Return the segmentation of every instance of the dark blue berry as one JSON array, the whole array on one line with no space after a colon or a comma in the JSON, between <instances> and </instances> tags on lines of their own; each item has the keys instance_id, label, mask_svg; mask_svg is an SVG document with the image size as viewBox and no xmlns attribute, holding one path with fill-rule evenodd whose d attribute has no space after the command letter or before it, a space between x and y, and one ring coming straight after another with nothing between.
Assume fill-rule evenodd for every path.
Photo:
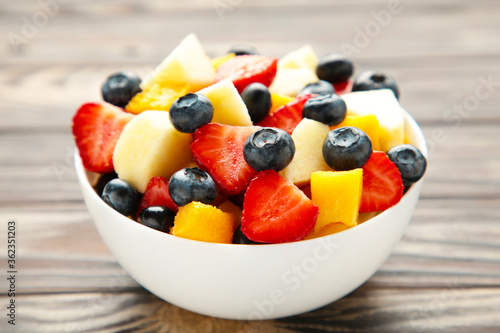
<instances>
[{"instance_id":1,"label":"dark blue berry","mask_svg":"<svg viewBox=\"0 0 500 333\"><path fill-rule=\"evenodd\" d=\"M242 233L241 229L241 225L239 225L235 230L233 236L233 244L242 244L251 245L260 244L262 243L255 242L249 239Z\"/></svg>"},{"instance_id":2,"label":"dark blue berry","mask_svg":"<svg viewBox=\"0 0 500 333\"><path fill-rule=\"evenodd\" d=\"M169 114L170 119L174 127L179 131L185 133L193 133L198 128L212 121L214 109L209 99L205 96L200 94L188 93L188 94L177 99L170 107Z\"/></svg>"},{"instance_id":3,"label":"dark blue berry","mask_svg":"<svg viewBox=\"0 0 500 333\"><path fill-rule=\"evenodd\" d=\"M215 182L209 174L202 170L196 167L194 168L185 168L178 171L171 176L169 183L169 192L173 201L179 206L183 206L193 201L201 202L207 204L211 204L217 196L217 190Z\"/></svg>"},{"instance_id":4,"label":"dark blue berry","mask_svg":"<svg viewBox=\"0 0 500 333\"><path fill-rule=\"evenodd\" d=\"M140 198L140 194L134 189L130 183L119 178L115 178L108 182L105 186L102 192L101 196L104 202L120 213L126 216L135 216Z\"/></svg>"},{"instance_id":5,"label":"dark blue berry","mask_svg":"<svg viewBox=\"0 0 500 333\"><path fill-rule=\"evenodd\" d=\"M141 85L141 80L137 74L131 71L123 71L111 75L107 79L103 84L101 88L102 94L104 101L119 107L125 107L129 102L137 93L141 92L140 83Z\"/></svg>"},{"instance_id":6,"label":"dark blue berry","mask_svg":"<svg viewBox=\"0 0 500 333\"><path fill-rule=\"evenodd\" d=\"M250 116L253 123L257 123L264 119L269 113L271 106L271 95L268 89L264 84L260 83L252 83L245 88L242 93L241 96L248 110Z\"/></svg>"},{"instance_id":7,"label":"dark blue berry","mask_svg":"<svg viewBox=\"0 0 500 333\"><path fill-rule=\"evenodd\" d=\"M323 80L319 80L319 81L307 84L297 95L297 96L309 94L333 94L335 93L335 89L332 84L328 82Z\"/></svg>"},{"instance_id":8,"label":"dark blue berry","mask_svg":"<svg viewBox=\"0 0 500 333\"><path fill-rule=\"evenodd\" d=\"M386 152L389 158L397 167L400 171L404 186L407 187L421 179L425 173L427 165L427 160L420 151L420 150L412 145L406 144L402 144L391 148Z\"/></svg>"},{"instance_id":9,"label":"dark blue berry","mask_svg":"<svg viewBox=\"0 0 500 333\"><path fill-rule=\"evenodd\" d=\"M303 117L315 120L331 126L339 125L346 117L347 107L345 101L339 96L335 94L324 94L326 95L321 95L310 98L304 105L302 112Z\"/></svg>"},{"instance_id":10,"label":"dark blue berry","mask_svg":"<svg viewBox=\"0 0 500 333\"><path fill-rule=\"evenodd\" d=\"M339 171L345 171L363 167L371 156L372 150L372 143L368 136L360 129L353 127L342 127L330 131L324 141L322 149L324 160L332 169Z\"/></svg>"},{"instance_id":11,"label":"dark blue berry","mask_svg":"<svg viewBox=\"0 0 500 333\"><path fill-rule=\"evenodd\" d=\"M241 43L233 46L229 49L227 53L235 53L236 56L247 55L258 55L259 53L257 49L253 46L248 44Z\"/></svg>"},{"instance_id":12,"label":"dark blue berry","mask_svg":"<svg viewBox=\"0 0 500 333\"><path fill-rule=\"evenodd\" d=\"M175 213L171 210L166 207L162 206L151 206L142 210L138 217L138 222L144 225L157 230L162 231L168 232L174 223Z\"/></svg>"},{"instance_id":13,"label":"dark blue berry","mask_svg":"<svg viewBox=\"0 0 500 333\"><path fill-rule=\"evenodd\" d=\"M243 150L245 161L254 169L258 171L267 170L271 169L277 171L284 169L292 160L295 153L295 146L292 137L286 132L280 129L268 127L260 129L250 135L245 142Z\"/></svg>"},{"instance_id":14,"label":"dark blue berry","mask_svg":"<svg viewBox=\"0 0 500 333\"><path fill-rule=\"evenodd\" d=\"M345 55L336 53L331 53L325 55L320 58L316 69L316 73L319 79L327 81L331 83L338 83L346 81L352 76L354 69L353 63L348 59Z\"/></svg>"},{"instance_id":15,"label":"dark blue berry","mask_svg":"<svg viewBox=\"0 0 500 333\"><path fill-rule=\"evenodd\" d=\"M117 178L118 177L116 173L113 170L113 172L100 175L100 176L97 182L94 186L94 188L96 192L99 196L101 196L104 188L107 183L113 179Z\"/></svg>"},{"instance_id":16,"label":"dark blue berry","mask_svg":"<svg viewBox=\"0 0 500 333\"><path fill-rule=\"evenodd\" d=\"M352 91L363 91L381 89L391 89L394 93L397 99L399 99L399 90L395 81L392 77L388 75L383 73L369 70L371 71L365 71L356 76L353 83Z\"/></svg>"}]
</instances>

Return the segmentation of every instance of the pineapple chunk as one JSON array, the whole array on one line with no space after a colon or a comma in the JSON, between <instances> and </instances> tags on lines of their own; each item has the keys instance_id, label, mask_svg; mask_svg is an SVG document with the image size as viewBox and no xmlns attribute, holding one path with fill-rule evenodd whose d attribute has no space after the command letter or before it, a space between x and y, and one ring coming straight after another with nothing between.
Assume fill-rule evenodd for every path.
<instances>
[{"instance_id":1,"label":"pineapple chunk","mask_svg":"<svg viewBox=\"0 0 500 333\"><path fill-rule=\"evenodd\" d=\"M289 96L296 96L298 92L308 84L319 81L314 71L306 68L290 69L292 68L278 68L276 76L273 82L269 88L270 92Z\"/></svg>"},{"instance_id":2,"label":"pineapple chunk","mask_svg":"<svg viewBox=\"0 0 500 333\"><path fill-rule=\"evenodd\" d=\"M305 68L315 72L318 64L318 58L315 53L311 46L307 44L297 50L293 51L289 53L279 60L278 65L279 68L288 68L292 69Z\"/></svg>"},{"instance_id":3,"label":"pineapple chunk","mask_svg":"<svg viewBox=\"0 0 500 333\"><path fill-rule=\"evenodd\" d=\"M354 127L360 129L367 134L371 141L372 145L372 149L376 151L380 150L380 137L379 139L380 125L376 116L371 114L363 115L355 116L356 115L347 116L339 125L331 127L332 130L337 128L349 126Z\"/></svg>"},{"instance_id":4,"label":"pineapple chunk","mask_svg":"<svg viewBox=\"0 0 500 333\"><path fill-rule=\"evenodd\" d=\"M160 111L145 111L132 119L124 128L116 144L113 156L113 161L116 172L120 178L127 181L140 192L144 193L150 179L154 176L161 176L167 179L184 165L193 160L190 148L192 136L178 131L173 127L170 121L168 112Z\"/></svg>"},{"instance_id":5,"label":"pineapple chunk","mask_svg":"<svg viewBox=\"0 0 500 333\"><path fill-rule=\"evenodd\" d=\"M211 63L214 68L214 70L218 70L217 69L221 64L230 59L235 57L236 56L235 53L228 53L228 54L212 59L211 58Z\"/></svg>"},{"instance_id":6,"label":"pineapple chunk","mask_svg":"<svg viewBox=\"0 0 500 333\"><path fill-rule=\"evenodd\" d=\"M147 110L151 110L168 111L173 103L180 97L185 95L189 91L189 87L186 85L167 87L162 87L155 82L150 88L135 95L125 108L126 111L137 114Z\"/></svg>"}]
</instances>

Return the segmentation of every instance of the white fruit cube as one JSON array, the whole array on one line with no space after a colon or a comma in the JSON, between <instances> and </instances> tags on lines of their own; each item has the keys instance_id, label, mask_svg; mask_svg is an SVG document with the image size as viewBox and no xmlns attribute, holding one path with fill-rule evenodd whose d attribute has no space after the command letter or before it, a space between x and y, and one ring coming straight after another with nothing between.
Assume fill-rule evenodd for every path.
<instances>
[{"instance_id":1,"label":"white fruit cube","mask_svg":"<svg viewBox=\"0 0 500 333\"><path fill-rule=\"evenodd\" d=\"M308 44L300 48L287 54L282 58L278 62L278 67L281 68L291 68L289 69L305 68L315 72L318 64L318 58L311 46Z\"/></svg>"},{"instance_id":2,"label":"white fruit cube","mask_svg":"<svg viewBox=\"0 0 500 333\"><path fill-rule=\"evenodd\" d=\"M276 76L274 80L269 89L272 93L276 93L282 95L292 96L296 96L298 92L308 84L319 81L316 75L312 70L305 68L278 68Z\"/></svg>"}]
</instances>

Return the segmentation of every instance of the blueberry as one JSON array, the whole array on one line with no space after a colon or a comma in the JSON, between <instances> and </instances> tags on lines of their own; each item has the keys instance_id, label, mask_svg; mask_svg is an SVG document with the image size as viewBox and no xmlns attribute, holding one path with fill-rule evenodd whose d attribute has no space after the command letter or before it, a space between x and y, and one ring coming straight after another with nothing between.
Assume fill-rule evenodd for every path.
<instances>
[{"instance_id":1,"label":"blueberry","mask_svg":"<svg viewBox=\"0 0 500 333\"><path fill-rule=\"evenodd\" d=\"M286 132L280 129L267 127L258 130L250 135L247 139L244 145L243 152L245 161L254 169L258 171L267 170L271 169L277 171L284 169L292 160L295 153L295 146L292 137Z\"/></svg>"},{"instance_id":2,"label":"blueberry","mask_svg":"<svg viewBox=\"0 0 500 333\"><path fill-rule=\"evenodd\" d=\"M309 94L333 94L335 93L335 89L332 84L328 82L323 80L319 80L319 81L307 84L297 95L297 96Z\"/></svg>"},{"instance_id":3,"label":"blueberry","mask_svg":"<svg viewBox=\"0 0 500 333\"><path fill-rule=\"evenodd\" d=\"M227 53L235 53L237 57L238 56L245 55L258 55L259 53L255 47L251 45L242 43L233 46L229 49Z\"/></svg>"},{"instance_id":4,"label":"blueberry","mask_svg":"<svg viewBox=\"0 0 500 333\"><path fill-rule=\"evenodd\" d=\"M213 107L209 99L205 96L200 94L188 93L188 94L177 99L170 107L169 114L170 119L174 127L179 131L185 133L193 133L198 128L210 122L213 117Z\"/></svg>"},{"instance_id":5,"label":"blueberry","mask_svg":"<svg viewBox=\"0 0 500 333\"><path fill-rule=\"evenodd\" d=\"M193 201L198 201L207 204L211 204L217 196L217 190L215 182L209 174L202 170L196 167L194 168L185 168L178 171L171 176L169 183L169 192L173 201L179 206L183 206Z\"/></svg>"},{"instance_id":6,"label":"blueberry","mask_svg":"<svg viewBox=\"0 0 500 333\"><path fill-rule=\"evenodd\" d=\"M129 102L137 93L141 92L140 83L141 85L141 80L137 74L131 71L124 71L115 73L108 77L101 87L101 90L104 101L119 107L125 107Z\"/></svg>"},{"instance_id":7,"label":"blueberry","mask_svg":"<svg viewBox=\"0 0 500 333\"><path fill-rule=\"evenodd\" d=\"M427 161L418 148L408 144L402 144L391 148L387 152L389 159L396 165L400 172L405 189L422 178L426 170L427 165Z\"/></svg>"},{"instance_id":8,"label":"blueberry","mask_svg":"<svg viewBox=\"0 0 500 333\"><path fill-rule=\"evenodd\" d=\"M242 93L241 96L244 102L247 107L249 114L253 123L257 123L264 119L269 113L271 106L271 95L268 89L264 84L260 83L252 83L245 88Z\"/></svg>"},{"instance_id":9,"label":"blueberry","mask_svg":"<svg viewBox=\"0 0 500 333\"><path fill-rule=\"evenodd\" d=\"M233 236L233 244L244 244L249 245L260 244L262 243L255 242L249 239L242 233L241 229L241 225L239 225L235 230Z\"/></svg>"},{"instance_id":10,"label":"blueberry","mask_svg":"<svg viewBox=\"0 0 500 333\"><path fill-rule=\"evenodd\" d=\"M369 70L362 72L355 77L353 84L352 91L363 91L381 89L391 89L394 93L397 99L399 99L399 91L395 81L392 77L386 74L379 72Z\"/></svg>"},{"instance_id":11,"label":"blueberry","mask_svg":"<svg viewBox=\"0 0 500 333\"><path fill-rule=\"evenodd\" d=\"M335 94L325 94L310 98L304 105L302 112L303 117L319 121L330 126L334 126L339 124L346 118L347 107L345 101L339 96Z\"/></svg>"},{"instance_id":12,"label":"blueberry","mask_svg":"<svg viewBox=\"0 0 500 333\"><path fill-rule=\"evenodd\" d=\"M371 156L372 150L372 144L370 138L360 129L353 127L342 127L330 131L324 141L322 151L325 162L334 170L341 171L350 170L363 167Z\"/></svg>"},{"instance_id":13,"label":"blueberry","mask_svg":"<svg viewBox=\"0 0 500 333\"><path fill-rule=\"evenodd\" d=\"M115 178L108 182L104 187L101 197L103 200L105 202L114 209L123 215L128 216L135 216L137 210L140 197L139 193L134 189L130 183L119 178Z\"/></svg>"},{"instance_id":14,"label":"blueberry","mask_svg":"<svg viewBox=\"0 0 500 333\"><path fill-rule=\"evenodd\" d=\"M157 230L162 231L168 232L174 223L175 213L171 210L166 207L162 206L151 206L142 210L138 217L138 222L144 225Z\"/></svg>"},{"instance_id":15,"label":"blueberry","mask_svg":"<svg viewBox=\"0 0 500 333\"><path fill-rule=\"evenodd\" d=\"M316 73L319 79L327 81L331 83L337 83L347 81L351 76L353 74L354 68L353 64L345 55L336 53L331 53L325 55L320 58L316 69Z\"/></svg>"},{"instance_id":16,"label":"blueberry","mask_svg":"<svg viewBox=\"0 0 500 333\"><path fill-rule=\"evenodd\" d=\"M113 170L113 172L100 175L98 180L96 184L93 186L96 192L99 196L101 196L104 188L105 186L109 181L118 177L116 173Z\"/></svg>"}]
</instances>

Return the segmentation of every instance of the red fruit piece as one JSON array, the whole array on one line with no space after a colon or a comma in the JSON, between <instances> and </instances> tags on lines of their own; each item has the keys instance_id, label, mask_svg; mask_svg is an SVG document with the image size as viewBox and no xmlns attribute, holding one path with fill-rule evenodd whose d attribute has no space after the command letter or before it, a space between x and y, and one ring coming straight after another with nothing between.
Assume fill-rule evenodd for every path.
<instances>
[{"instance_id":1,"label":"red fruit piece","mask_svg":"<svg viewBox=\"0 0 500 333\"><path fill-rule=\"evenodd\" d=\"M157 176L150 179L145 192L139 204L137 212L137 216L146 208L152 206L164 206L176 213L179 208L177 204L171 199L169 192L168 186L168 182L163 177Z\"/></svg>"},{"instance_id":2,"label":"red fruit piece","mask_svg":"<svg viewBox=\"0 0 500 333\"><path fill-rule=\"evenodd\" d=\"M387 156L384 152L378 151L374 151L368 161L363 168L363 187L359 212L370 212L381 211L391 207L399 202L403 194L404 188L400 172L396 166Z\"/></svg>"},{"instance_id":3,"label":"red fruit piece","mask_svg":"<svg viewBox=\"0 0 500 333\"><path fill-rule=\"evenodd\" d=\"M243 152L243 147L245 142L249 135L258 129L258 127L248 126L233 126L216 123L209 123L196 130L194 134L194 139L190 146L195 160L200 167L210 174L223 193L228 196L241 194L248 187L250 180L258 173L248 165L244 159Z\"/></svg>"},{"instance_id":4,"label":"red fruit piece","mask_svg":"<svg viewBox=\"0 0 500 333\"><path fill-rule=\"evenodd\" d=\"M299 96L294 100L279 108L273 113L269 115L256 125L266 127L275 127L284 130L290 134L292 134L293 131L303 118L302 114L302 110L307 100L316 95L314 94L308 94Z\"/></svg>"},{"instance_id":5,"label":"red fruit piece","mask_svg":"<svg viewBox=\"0 0 500 333\"><path fill-rule=\"evenodd\" d=\"M300 189L280 176L276 171L272 170L261 171L251 182L245 194L243 208L241 229L245 236L251 240L256 242L267 243L280 243L300 240L311 232L315 224L319 209Z\"/></svg>"},{"instance_id":6,"label":"red fruit piece","mask_svg":"<svg viewBox=\"0 0 500 333\"><path fill-rule=\"evenodd\" d=\"M336 83L333 84L335 91L336 94L338 95L342 95L348 93L349 93L352 91L353 81L347 80L349 81L347 81Z\"/></svg>"},{"instance_id":7,"label":"red fruit piece","mask_svg":"<svg viewBox=\"0 0 500 333\"><path fill-rule=\"evenodd\" d=\"M114 149L117 141L124 127L134 116L120 108L104 102L99 103L88 103L81 106L77 111L72 122L72 132L82 160L84 167L88 170L99 173L106 173L114 171L112 158Z\"/></svg>"},{"instance_id":8,"label":"red fruit piece","mask_svg":"<svg viewBox=\"0 0 500 333\"><path fill-rule=\"evenodd\" d=\"M217 69L216 76L216 82L226 79L231 80L240 94L249 84L259 82L269 87L276 75L278 59L259 55L242 55L230 59L221 64Z\"/></svg>"}]
</instances>

